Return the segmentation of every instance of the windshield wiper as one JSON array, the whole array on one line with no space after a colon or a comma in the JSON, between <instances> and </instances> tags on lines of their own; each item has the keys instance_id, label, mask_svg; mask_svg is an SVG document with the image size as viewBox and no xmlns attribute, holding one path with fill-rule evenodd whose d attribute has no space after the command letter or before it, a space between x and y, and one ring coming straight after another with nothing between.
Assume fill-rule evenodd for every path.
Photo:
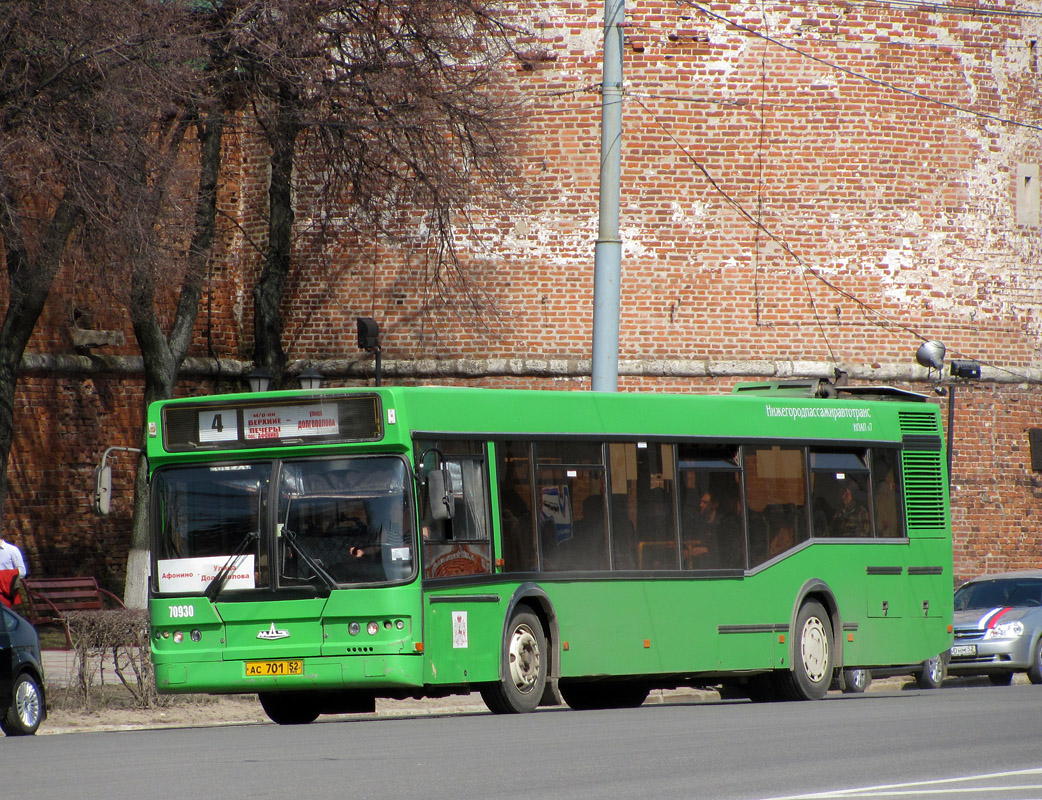
<instances>
[{"instance_id":1,"label":"windshield wiper","mask_svg":"<svg viewBox=\"0 0 1042 800\"><path fill-rule=\"evenodd\" d=\"M221 591L251 543L259 537L255 531L249 531L242 541L235 549L204 590L203 594L213 603Z\"/></svg>"},{"instance_id":2,"label":"windshield wiper","mask_svg":"<svg viewBox=\"0 0 1042 800\"><path fill-rule=\"evenodd\" d=\"M289 528L283 525L282 530L282 534L290 543L293 546L293 550L299 555L306 565L310 567L316 575L318 575L326 585L330 591L338 589L338 585L336 581L324 568L319 561L304 550L297 541L297 535Z\"/></svg>"}]
</instances>

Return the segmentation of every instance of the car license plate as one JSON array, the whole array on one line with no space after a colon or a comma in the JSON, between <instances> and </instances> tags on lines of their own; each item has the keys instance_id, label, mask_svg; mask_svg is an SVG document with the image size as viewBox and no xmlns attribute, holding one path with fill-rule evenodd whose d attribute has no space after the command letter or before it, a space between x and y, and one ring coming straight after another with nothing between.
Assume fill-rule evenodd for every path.
<instances>
[{"instance_id":1,"label":"car license plate","mask_svg":"<svg viewBox=\"0 0 1042 800\"><path fill-rule=\"evenodd\" d=\"M955 645L950 648L950 656L955 657L976 656L976 645L969 644L971 645Z\"/></svg>"},{"instance_id":2,"label":"car license plate","mask_svg":"<svg viewBox=\"0 0 1042 800\"><path fill-rule=\"evenodd\" d=\"M276 676L303 675L303 660L296 659L294 660L281 660L249 661L245 662L245 673L247 677L260 676Z\"/></svg>"}]
</instances>

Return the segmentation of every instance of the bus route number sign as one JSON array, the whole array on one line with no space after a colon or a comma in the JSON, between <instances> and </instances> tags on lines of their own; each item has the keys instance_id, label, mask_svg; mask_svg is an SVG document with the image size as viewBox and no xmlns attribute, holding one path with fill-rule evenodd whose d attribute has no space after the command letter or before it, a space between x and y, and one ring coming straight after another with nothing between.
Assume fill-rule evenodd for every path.
<instances>
[{"instance_id":1,"label":"bus route number sign","mask_svg":"<svg viewBox=\"0 0 1042 800\"><path fill-rule=\"evenodd\" d=\"M247 661L245 665L245 673L247 677L275 676L303 675L303 660L295 659L293 660L281 660Z\"/></svg>"}]
</instances>

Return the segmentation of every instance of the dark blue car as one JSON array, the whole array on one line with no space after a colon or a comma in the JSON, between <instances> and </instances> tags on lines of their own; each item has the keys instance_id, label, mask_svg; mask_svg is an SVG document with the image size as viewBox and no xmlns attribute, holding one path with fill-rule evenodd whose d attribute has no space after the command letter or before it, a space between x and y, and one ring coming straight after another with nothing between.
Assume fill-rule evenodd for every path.
<instances>
[{"instance_id":1,"label":"dark blue car","mask_svg":"<svg viewBox=\"0 0 1042 800\"><path fill-rule=\"evenodd\" d=\"M10 736L35 734L46 715L46 706L42 660L38 635L34 627L26 620L5 606L0 606L0 729Z\"/></svg>"}]
</instances>

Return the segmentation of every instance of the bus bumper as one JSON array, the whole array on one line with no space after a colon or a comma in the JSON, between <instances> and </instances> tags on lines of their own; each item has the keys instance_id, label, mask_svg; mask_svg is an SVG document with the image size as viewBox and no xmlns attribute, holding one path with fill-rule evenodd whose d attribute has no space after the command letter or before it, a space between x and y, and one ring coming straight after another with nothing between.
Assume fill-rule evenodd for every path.
<instances>
[{"instance_id":1,"label":"bus bumper","mask_svg":"<svg viewBox=\"0 0 1042 800\"><path fill-rule=\"evenodd\" d=\"M422 655L372 655L330 658L326 657L304 658L302 675L259 676L246 674L246 661L220 661L155 663L155 676L159 693L208 693L212 694L251 693L274 691L367 689L380 696L382 689L390 693L405 688L414 688L422 685L423 665Z\"/></svg>"}]
</instances>

